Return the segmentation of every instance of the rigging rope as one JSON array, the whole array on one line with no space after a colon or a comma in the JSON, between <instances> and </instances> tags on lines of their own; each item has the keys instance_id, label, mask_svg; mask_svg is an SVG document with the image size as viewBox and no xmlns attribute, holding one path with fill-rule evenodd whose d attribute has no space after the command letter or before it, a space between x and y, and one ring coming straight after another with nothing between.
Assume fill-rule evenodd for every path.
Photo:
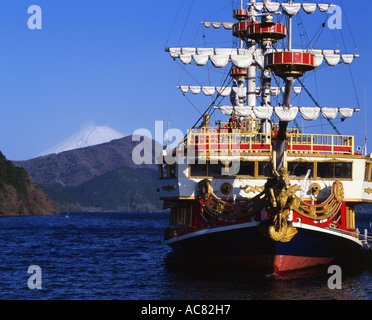
<instances>
[{"instance_id":1,"label":"rigging rope","mask_svg":"<svg viewBox=\"0 0 372 320\"><path fill-rule=\"evenodd\" d=\"M167 47L167 45L169 41L171 35L175 26L175 24L178 19L177 19L179 14L181 10L181 8L183 4L183 0L181 2L181 4L179 8L173 23L168 37L164 47Z\"/></svg>"},{"instance_id":2,"label":"rigging rope","mask_svg":"<svg viewBox=\"0 0 372 320\"><path fill-rule=\"evenodd\" d=\"M187 17L182 30L181 34L179 38L178 45L180 44L181 40L182 37L187 23L192 9L194 2L194 0L193 0L190 7Z\"/></svg>"}]
</instances>

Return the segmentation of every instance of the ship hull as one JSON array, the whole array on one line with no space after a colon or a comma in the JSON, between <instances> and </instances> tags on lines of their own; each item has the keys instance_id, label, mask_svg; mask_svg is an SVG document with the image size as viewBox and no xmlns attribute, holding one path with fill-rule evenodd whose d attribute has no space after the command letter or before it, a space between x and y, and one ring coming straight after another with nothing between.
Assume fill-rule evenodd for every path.
<instances>
[{"instance_id":1,"label":"ship hull","mask_svg":"<svg viewBox=\"0 0 372 320\"><path fill-rule=\"evenodd\" d=\"M333 231L304 225L296 226L298 232L291 241L284 243L273 241L260 232L259 224L255 222L224 227L220 227L201 230L176 238L164 242L173 248L175 259L184 264L213 269L230 267L240 271L248 270L267 273L280 273L314 267L329 265L333 263L342 264L352 260L361 251L362 245L360 241L350 236Z\"/></svg>"}]
</instances>

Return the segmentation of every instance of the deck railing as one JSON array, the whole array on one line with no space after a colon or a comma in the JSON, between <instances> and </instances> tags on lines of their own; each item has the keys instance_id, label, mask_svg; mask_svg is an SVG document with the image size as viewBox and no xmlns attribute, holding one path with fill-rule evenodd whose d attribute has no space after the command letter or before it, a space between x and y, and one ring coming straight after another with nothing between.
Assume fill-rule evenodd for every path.
<instances>
[{"instance_id":1,"label":"deck railing","mask_svg":"<svg viewBox=\"0 0 372 320\"><path fill-rule=\"evenodd\" d=\"M273 137L270 133L248 132L241 129L228 129L212 127L204 127L196 129L190 129L187 138L187 146L191 154L196 153L207 156L228 155L235 155L249 153L272 153L272 141ZM328 154L354 154L354 136L334 135L312 134L301 134L296 132L287 134L287 151L301 153Z\"/></svg>"},{"instance_id":2,"label":"deck railing","mask_svg":"<svg viewBox=\"0 0 372 320\"><path fill-rule=\"evenodd\" d=\"M354 154L354 137L345 135L335 135L313 134L288 134L288 138L287 149L290 152L303 152L321 154Z\"/></svg>"}]
</instances>

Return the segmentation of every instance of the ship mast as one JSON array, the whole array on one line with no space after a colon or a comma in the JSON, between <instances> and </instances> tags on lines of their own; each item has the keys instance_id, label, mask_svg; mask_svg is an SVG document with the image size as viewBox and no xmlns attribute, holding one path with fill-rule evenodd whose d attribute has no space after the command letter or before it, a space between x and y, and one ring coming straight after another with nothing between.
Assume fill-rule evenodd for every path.
<instances>
[{"instance_id":1,"label":"ship mast","mask_svg":"<svg viewBox=\"0 0 372 320\"><path fill-rule=\"evenodd\" d=\"M286 141L286 137L288 122L284 121L279 121L279 127L277 139L276 150L276 170L279 171L283 167L285 167L285 157ZM285 84L285 88L283 100L283 108L290 108L291 94L295 78L291 76L284 77ZM288 28L287 26L288 33L288 52L292 52L292 39L293 35L292 22L292 16L288 15ZM289 4L293 4L293 0L289 0Z\"/></svg>"},{"instance_id":2,"label":"ship mast","mask_svg":"<svg viewBox=\"0 0 372 320\"><path fill-rule=\"evenodd\" d=\"M261 89L262 95L262 106L271 106L271 95L270 91L271 87L271 72L268 70L263 70L262 73ZM270 51L271 51L273 47L273 43L271 39L263 39L261 44L262 54L264 55ZM262 23L273 24L273 18L271 14L265 9L263 9ZM269 120L265 120L262 124L262 131L265 133L271 133L271 126ZM270 3L272 0L265 0L264 3Z\"/></svg>"},{"instance_id":3,"label":"ship mast","mask_svg":"<svg viewBox=\"0 0 372 320\"><path fill-rule=\"evenodd\" d=\"M293 30L292 19L301 9L308 14L314 13L317 9L321 12L327 12L332 4L296 3L292 0L277 2L269 0L249 0L247 9L243 9L243 0L240 0L240 9L234 11L234 18L238 21L230 22L201 22L207 29L212 25L217 29L222 26L227 30L232 30L233 36L240 38L239 48L199 48L181 47L165 48L173 59L179 59L185 65L193 62L199 66L204 66L210 61L215 68L225 68L230 62L234 65L229 74L234 78L234 85L221 87L201 86L177 86L184 94L190 90L194 95L201 92L208 96L213 96L217 90L217 96L225 97L230 96L231 106L213 106L224 114L242 118L254 117L261 120L261 132L267 134L271 132L270 118L274 112L279 119L279 127L278 134L273 136L275 144L273 158L277 172L285 165L285 156L287 129L288 123L294 120L298 112L306 120L316 120L320 114L327 120L334 119L339 112L343 118L350 118L359 108L322 107L315 103L317 107L300 107L290 106L292 90L298 93L303 89L308 93L299 78L307 72L319 67L324 61L330 66L335 66L342 62L349 65L359 54L340 54L339 50L324 50L320 49L302 50L294 50L292 46ZM277 106L272 105L271 95L277 95L284 89L279 87L271 88L272 72L283 80L285 84L282 103ZM288 18L286 25L273 21L273 15L285 14ZM287 49L274 49L275 43L287 37L288 45ZM260 88L256 88L257 74L257 68L261 69L260 82ZM297 88L292 86L297 78L302 87ZM262 103L257 104L257 91L259 91Z\"/></svg>"},{"instance_id":4,"label":"ship mast","mask_svg":"<svg viewBox=\"0 0 372 320\"><path fill-rule=\"evenodd\" d=\"M256 105L256 67L255 63L253 63L248 67L247 74L247 105L250 107L255 107ZM254 23L256 19L255 17L256 13L253 5L257 1L255 0L250 0L250 4L251 4L249 11L249 22ZM249 52L255 49L256 43L253 39L248 39L247 43L247 47ZM243 41L243 39L240 40Z\"/></svg>"}]
</instances>

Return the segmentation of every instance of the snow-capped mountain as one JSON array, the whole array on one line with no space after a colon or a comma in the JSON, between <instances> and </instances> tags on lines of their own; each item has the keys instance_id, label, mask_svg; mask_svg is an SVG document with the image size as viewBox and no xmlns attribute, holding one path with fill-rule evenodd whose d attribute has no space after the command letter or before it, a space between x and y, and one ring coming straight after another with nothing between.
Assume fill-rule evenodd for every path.
<instances>
[{"instance_id":1,"label":"snow-capped mountain","mask_svg":"<svg viewBox=\"0 0 372 320\"><path fill-rule=\"evenodd\" d=\"M111 140L123 138L125 135L106 126L97 126L93 124L82 126L80 131L53 147L43 152L38 156L44 156L49 154L58 153L79 148L82 148L104 143L111 141Z\"/></svg>"}]
</instances>

